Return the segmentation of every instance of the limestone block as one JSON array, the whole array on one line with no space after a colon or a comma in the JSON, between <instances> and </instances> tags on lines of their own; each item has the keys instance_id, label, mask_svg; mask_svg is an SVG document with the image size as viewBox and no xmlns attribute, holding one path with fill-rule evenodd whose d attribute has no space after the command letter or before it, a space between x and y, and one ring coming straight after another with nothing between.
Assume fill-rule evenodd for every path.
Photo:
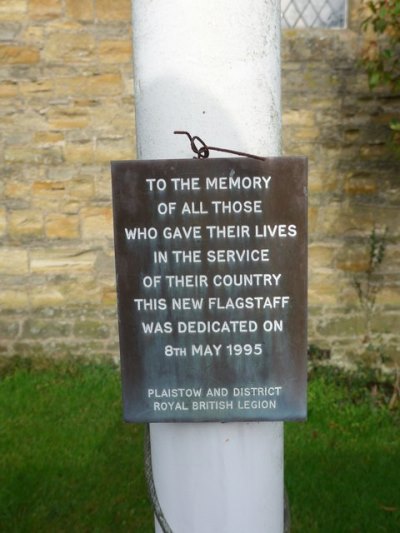
<instances>
[{"instance_id":1,"label":"limestone block","mask_svg":"<svg viewBox=\"0 0 400 533\"><path fill-rule=\"evenodd\" d=\"M75 336L78 337L103 339L109 337L109 326L102 321L84 320L80 320L75 323L73 331Z\"/></svg>"},{"instance_id":2,"label":"limestone block","mask_svg":"<svg viewBox=\"0 0 400 533\"><path fill-rule=\"evenodd\" d=\"M124 87L122 78L120 72L111 72L107 73L102 73L83 76L59 77L54 80L55 90L56 96L80 96L84 95L88 97L106 96L109 97L125 93L124 92Z\"/></svg>"},{"instance_id":3,"label":"limestone block","mask_svg":"<svg viewBox=\"0 0 400 533\"><path fill-rule=\"evenodd\" d=\"M6 219L6 210L4 207L0 207L0 237L3 237L6 233L7 222Z\"/></svg>"},{"instance_id":4,"label":"limestone block","mask_svg":"<svg viewBox=\"0 0 400 533\"><path fill-rule=\"evenodd\" d=\"M20 82L19 86L20 90L23 95L30 95L35 94L33 95L41 94L46 95L52 92L53 88L53 80L38 80L33 82L31 81L24 82Z\"/></svg>"},{"instance_id":5,"label":"limestone block","mask_svg":"<svg viewBox=\"0 0 400 533\"><path fill-rule=\"evenodd\" d=\"M70 247L65 247L45 248L36 248L31 251L30 262L30 266L32 274L75 274L93 272L97 255L95 250L68 246Z\"/></svg>"},{"instance_id":6,"label":"limestone block","mask_svg":"<svg viewBox=\"0 0 400 533\"><path fill-rule=\"evenodd\" d=\"M27 308L29 304L28 296L26 292L19 287L15 287L11 288L0 288L0 308L3 310L10 310Z\"/></svg>"},{"instance_id":7,"label":"limestone block","mask_svg":"<svg viewBox=\"0 0 400 533\"><path fill-rule=\"evenodd\" d=\"M14 210L9 213L8 222L8 232L11 239L30 238L42 238L44 233L43 216L42 211L37 209L24 209L22 210Z\"/></svg>"},{"instance_id":8,"label":"limestone block","mask_svg":"<svg viewBox=\"0 0 400 533\"><path fill-rule=\"evenodd\" d=\"M97 200L106 201L110 201L112 195L110 175L110 171L108 167L106 176L96 176L95 187L95 196Z\"/></svg>"},{"instance_id":9,"label":"limestone block","mask_svg":"<svg viewBox=\"0 0 400 533\"><path fill-rule=\"evenodd\" d=\"M377 296L378 303L383 305L400 307L400 285L390 287L384 287L379 293L378 298Z\"/></svg>"},{"instance_id":10,"label":"limestone block","mask_svg":"<svg viewBox=\"0 0 400 533\"><path fill-rule=\"evenodd\" d=\"M19 332L19 323L15 321L5 320L0 320L0 339L15 339L17 336Z\"/></svg>"},{"instance_id":11,"label":"limestone block","mask_svg":"<svg viewBox=\"0 0 400 533\"><path fill-rule=\"evenodd\" d=\"M24 322L21 337L24 339L38 339L43 340L49 338L65 337L69 335L72 327L66 322L58 320L48 320L33 318L29 318Z\"/></svg>"},{"instance_id":12,"label":"limestone block","mask_svg":"<svg viewBox=\"0 0 400 533\"><path fill-rule=\"evenodd\" d=\"M28 203L31 199L31 195L32 185L28 182L21 181L14 179L8 179L4 185L4 192L3 190L4 198L11 200L23 200Z\"/></svg>"},{"instance_id":13,"label":"limestone block","mask_svg":"<svg viewBox=\"0 0 400 533\"><path fill-rule=\"evenodd\" d=\"M399 334L399 315L398 313L399 309L397 309L397 312L386 312L378 310L372 315L371 328L373 333L386 334Z\"/></svg>"},{"instance_id":14,"label":"limestone block","mask_svg":"<svg viewBox=\"0 0 400 533\"><path fill-rule=\"evenodd\" d=\"M32 207L53 211L58 209L65 196L66 184L64 181L44 181L40 180L33 183L32 188Z\"/></svg>"},{"instance_id":15,"label":"limestone block","mask_svg":"<svg viewBox=\"0 0 400 533\"><path fill-rule=\"evenodd\" d=\"M56 18L52 20L47 22L46 27L48 30L48 34L53 33L65 32L72 33L72 32L79 33L88 31L80 22L62 17L63 18Z\"/></svg>"},{"instance_id":16,"label":"limestone block","mask_svg":"<svg viewBox=\"0 0 400 533\"><path fill-rule=\"evenodd\" d=\"M18 86L16 82L12 81L8 82L3 82L0 86L0 98L13 98L17 96L18 92Z\"/></svg>"},{"instance_id":17,"label":"limestone block","mask_svg":"<svg viewBox=\"0 0 400 533\"><path fill-rule=\"evenodd\" d=\"M96 160L102 162L109 162L112 160L129 160L134 158L134 149L133 138L128 137L119 138L99 139L96 145Z\"/></svg>"},{"instance_id":18,"label":"limestone block","mask_svg":"<svg viewBox=\"0 0 400 533\"><path fill-rule=\"evenodd\" d=\"M384 143L380 143L382 144L374 144L362 146L360 150L360 155L365 158L368 159L383 159L387 155L387 151L388 149L386 144Z\"/></svg>"},{"instance_id":19,"label":"limestone block","mask_svg":"<svg viewBox=\"0 0 400 533\"><path fill-rule=\"evenodd\" d=\"M82 236L85 240L105 238L113 238L113 230L112 211L111 207L89 207L81 209L81 220Z\"/></svg>"},{"instance_id":20,"label":"limestone block","mask_svg":"<svg viewBox=\"0 0 400 533\"><path fill-rule=\"evenodd\" d=\"M36 46L41 47L44 39L45 27L41 25L27 25L21 35L21 41L28 44L28 43L38 45Z\"/></svg>"},{"instance_id":21,"label":"limestone block","mask_svg":"<svg viewBox=\"0 0 400 533\"><path fill-rule=\"evenodd\" d=\"M97 19L101 20L114 21L112 20L131 21L131 0L118 0L118 2L111 0L96 0L96 15Z\"/></svg>"},{"instance_id":22,"label":"limestone block","mask_svg":"<svg viewBox=\"0 0 400 533\"><path fill-rule=\"evenodd\" d=\"M318 269L318 272L310 272L309 278L308 299L309 305L335 305L337 302L337 298L336 293L338 284L338 280L333 270L334 269Z\"/></svg>"},{"instance_id":23,"label":"limestone block","mask_svg":"<svg viewBox=\"0 0 400 533\"><path fill-rule=\"evenodd\" d=\"M122 94L125 92L123 81L120 72L111 72L109 73L99 74L87 78L87 90L86 95L95 96L108 96Z\"/></svg>"},{"instance_id":24,"label":"limestone block","mask_svg":"<svg viewBox=\"0 0 400 533\"><path fill-rule=\"evenodd\" d=\"M51 19L57 17L61 14L62 10L62 5L61 0L29 0L29 5L28 15L31 19L38 20L46 20Z\"/></svg>"},{"instance_id":25,"label":"limestone block","mask_svg":"<svg viewBox=\"0 0 400 533\"><path fill-rule=\"evenodd\" d=\"M17 144L6 146L4 150L4 160L11 163L34 163L49 164L51 165L61 163L63 159L62 147L53 145L48 147L38 148L37 146L24 144Z\"/></svg>"},{"instance_id":26,"label":"limestone block","mask_svg":"<svg viewBox=\"0 0 400 533\"><path fill-rule=\"evenodd\" d=\"M336 191L338 186L338 176L335 171L324 168L322 165L318 167L317 165L311 164L309 169L308 190L309 194L314 194L332 192Z\"/></svg>"},{"instance_id":27,"label":"limestone block","mask_svg":"<svg viewBox=\"0 0 400 533\"><path fill-rule=\"evenodd\" d=\"M61 143L64 141L64 137L63 133L51 131L39 131L34 134L34 136L33 141L38 144L41 145L45 145Z\"/></svg>"},{"instance_id":28,"label":"limestone block","mask_svg":"<svg viewBox=\"0 0 400 533\"><path fill-rule=\"evenodd\" d=\"M349 275L364 272L368 269L369 261L368 253L365 246L356 245L352 243L351 245L349 244L341 248L336 255L335 262L335 268L342 271L351 274Z\"/></svg>"},{"instance_id":29,"label":"limestone block","mask_svg":"<svg viewBox=\"0 0 400 533\"><path fill-rule=\"evenodd\" d=\"M76 200L67 200L62 206L62 212L69 215L78 214L81 206L80 202Z\"/></svg>"},{"instance_id":30,"label":"limestone block","mask_svg":"<svg viewBox=\"0 0 400 533\"><path fill-rule=\"evenodd\" d=\"M97 131L121 133L125 134L128 132L132 135L134 128L134 115L133 98L128 97L126 102L120 100L113 102L108 102L107 106L104 105L92 106L89 111L91 127Z\"/></svg>"},{"instance_id":31,"label":"limestone block","mask_svg":"<svg viewBox=\"0 0 400 533\"><path fill-rule=\"evenodd\" d=\"M47 346L42 343L38 341L35 342L29 341L25 342L18 342L14 343L13 348L13 353L19 356L24 357L43 357L48 355Z\"/></svg>"},{"instance_id":32,"label":"limestone block","mask_svg":"<svg viewBox=\"0 0 400 533\"><path fill-rule=\"evenodd\" d=\"M102 293L101 300L102 304L108 306L116 306L117 302L117 295L115 287L114 288L110 287L105 287L102 289Z\"/></svg>"},{"instance_id":33,"label":"limestone block","mask_svg":"<svg viewBox=\"0 0 400 533\"><path fill-rule=\"evenodd\" d=\"M10 64L11 65L35 64L39 62L40 58L39 50L33 47L21 46L16 45L0 44L0 65Z\"/></svg>"},{"instance_id":34,"label":"limestone block","mask_svg":"<svg viewBox=\"0 0 400 533\"><path fill-rule=\"evenodd\" d=\"M94 178L91 176L81 176L70 181L68 189L68 193L70 198L83 199L88 199L93 197L95 191L94 182Z\"/></svg>"},{"instance_id":35,"label":"limestone block","mask_svg":"<svg viewBox=\"0 0 400 533\"><path fill-rule=\"evenodd\" d=\"M384 258L383 262L381 266L381 270L385 273L391 273L396 274L400 276L400 243L396 245L389 243L386 247ZM390 233L388 237L390 240Z\"/></svg>"},{"instance_id":36,"label":"limestone block","mask_svg":"<svg viewBox=\"0 0 400 533\"><path fill-rule=\"evenodd\" d=\"M311 243L308 248L308 255L309 269L313 270L321 268L332 267L333 260L337 251L337 247L333 244L317 243Z\"/></svg>"},{"instance_id":37,"label":"limestone block","mask_svg":"<svg viewBox=\"0 0 400 533\"><path fill-rule=\"evenodd\" d=\"M21 248L16 248L2 247L0 250L0 274L14 276L25 275L29 273L28 258L28 251Z\"/></svg>"},{"instance_id":38,"label":"limestone block","mask_svg":"<svg viewBox=\"0 0 400 533\"><path fill-rule=\"evenodd\" d=\"M40 308L59 307L65 305L65 298L62 292L59 287L54 283L50 283L48 282L42 285L34 285L29 287L28 291L30 303L33 308Z\"/></svg>"},{"instance_id":39,"label":"limestone block","mask_svg":"<svg viewBox=\"0 0 400 533\"><path fill-rule=\"evenodd\" d=\"M88 114L81 110L77 110L73 108L67 108L58 107L50 109L48 116L48 124L51 129L59 130L68 129L85 128L88 126L89 122Z\"/></svg>"},{"instance_id":40,"label":"limestone block","mask_svg":"<svg viewBox=\"0 0 400 533\"><path fill-rule=\"evenodd\" d=\"M285 126L292 126L313 127L315 124L315 112L311 109L302 110L294 109L288 109L283 112L282 121Z\"/></svg>"},{"instance_id":41,"label":"limestone block","mask_svg":"<svg viewBox=\"0 0 400 533\"><path fill-rule=\"evenodd\" d=\"M83 32L77 33L65 33L57 32L50 35L46 40L43 51L43 57L45 61L52 62L73 63L71 64L82 63L86 63L92 61L95 53L95 41L92 35Z\"/></svg>"},{"instance_id":42,"label":"limestone block","mask_svg":"<svg viewBox=\"0 0 400 533\"><path fill-rule=\"evenodd\" d=\"M132 59L132 49L131 40L119 41L115 40L113 41L101 41L98 46L99 59L101 63L108 63L112 64L125 63L130 63Z\"/></svg>"},{"instance_id":43,"label":"limestone block","mask_svg":"<svg viewBox=\"0 0 400 533\"><path fill-rule=\"evenodd\" d=\"M77 76L72 75L68 76L59 74L54 80L54 89L56 97L68 97L81 96L83 92L87 96L87 76Z\"/></svg>"},{"instance_id":44,"label":"limestone block","mask_svg":"<svg viewBox=\"0 0 400 533\"><path fill-rule=\"evenodd\" d=\"M309 237L311 241L311 239L313 234L317 232L318 222L319 210L317 207L309 205L308 208L308 225Z\"/></svg>"},{"instance_id":45,"label":"limestone block","mask_svg":"<svg viewBox=\"0 0 400 533\"><path fill-rule=\"evenodd\" d=\"M101 301L101 291L96 279L91 276L80 276L76 280L72 280L63 284L61 288L63 294L68 305L84 305L88 304L96 306L100 305Z\"/></svg>"},{"instance_id":46,"label":"limestone block","mask_svg":"<svg viewBox=\"0 0 400 533\"><path fill-rule=\"evenodd\" d=\"M85 141L83 142L75 142L67 143L64 150L65 160L70 163L89 164L95 162L95 155L94 146L92 141Z\"/></svg>"},{"instance_id":47,"label":"limestone block","mask_svg":"<svg viewBox=\"0 0 400 533\"><path fill-rule=\"evenodd\" d=\"M317 140L320 136L320 131L318 127L297 127L292 129L292 135L293 139L300 141L313 141Z\"/></svg>"},{"instance_id":48,"label":"limestone block","mask_svg":"<svg viewBox=\"0 0 400 533\"><path fill-rule=\"evenodd\" d=\"M45 222L45 230L46 236L50 239L76 239L80 237L79 218L77 215L71 215L54 213L47 216Z\"/></svg>"},{"instance_id":49,"label":"limestone block","mask_svg":"<svg viewBox=\"0 0 400 533\"><path fill-rule=\"evenodd\" d=\"M359 314L355 313L348 314L350 315L334 316L320 321L320 322L317 326L317 331L319 335L326 337L347 337L362 336L365 332L365 325L363 317Z\"/></svg>"},{"instance_id":50,"label":"limestone block","mask_svg":"<svg viewBox=\"0 0 400 533\"><path fill-rule=\"evenodd\" d=\"M20 20L20 17L26 14L28 0L0 0L0 20Z\"/></svg>"},{"instance_id":51,"label":"limestone block","mask_svg":"<svg viewBox=\"0 0 400 533\"><path fill-rule=\"evenodd\" d=\"M66 0L66 12L68 16L77 20L82 20L86 21L94 19L94 0Z\"/></svg>"},{"instance_id":52,"label":"limestone block","mask_svg":"<svg viewBox=\"0 0 400 533\"><path fill-rule=\"evenodd\" d=\"M54 199L59 196L64 194L65 191L68 184L64 181L35 181L32 187L32 191L34 195L39 195L48 196Z\"/></svg>"}]
</instances>

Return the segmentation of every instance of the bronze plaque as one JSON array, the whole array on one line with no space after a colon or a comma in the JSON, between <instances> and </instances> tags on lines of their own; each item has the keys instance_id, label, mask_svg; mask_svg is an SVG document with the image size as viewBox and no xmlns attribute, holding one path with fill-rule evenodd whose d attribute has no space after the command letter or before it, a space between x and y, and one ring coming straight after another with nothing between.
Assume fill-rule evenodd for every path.
<instances>
[{"instance_id":1,"label":"bronze plaque","mask_svg":"<svg viewBox=\"0 0 400 533\"><path fill-rule=\"evenodd\" d=\"M306 418L307 288L307 161L300 157L276 157L261 161L245 158L228 158L197 160L112 161L114 230L121 362L125 419L130 422L259 421L293 420Z\"/></svg>"}]
</instances>

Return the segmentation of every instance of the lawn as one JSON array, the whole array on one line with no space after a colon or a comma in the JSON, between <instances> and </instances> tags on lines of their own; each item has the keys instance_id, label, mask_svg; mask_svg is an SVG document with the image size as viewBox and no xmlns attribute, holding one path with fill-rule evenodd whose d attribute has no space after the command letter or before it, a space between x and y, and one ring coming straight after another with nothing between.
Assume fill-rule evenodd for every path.
<instances>
[{"instance_id":1,"label":"lawn","mask_svg":"<svg viewBox=\"0 0 400 533\"><path fill-rule=\"evenodd\" d=\"M119 371L109 363L59 362L20 360L9 362L3 360L0 366L0 532L96 532L117 531L146 533L153 531L153 519L145 484L143 466L143 426L123 424L121 417ZM400 413L398 408L388 409L392 389L389 385L373 384L368 376L354 376L329 370L313 371L309 387L309 420L305 423L286 423L285 428L285 476L290 502L293 532L400 532Z\"/></svg>"}]
</instances>

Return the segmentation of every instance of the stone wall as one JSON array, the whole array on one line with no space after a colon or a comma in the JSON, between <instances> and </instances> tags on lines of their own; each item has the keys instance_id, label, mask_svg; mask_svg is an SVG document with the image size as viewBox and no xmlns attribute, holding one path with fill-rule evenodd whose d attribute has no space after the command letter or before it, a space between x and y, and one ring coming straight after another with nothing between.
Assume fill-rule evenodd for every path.
<instances>
[{"instance_id":1,"label":"stone wall","mask_svg":"<svg viewBox=\"0 0 400 533\"><path fill-rule=\"evenodd\" d=\"M116 355L117 349L110 174L109 160L114 159L133 159L135 154L131 35L131 0L0 0L0 153L2 177L0 187L0 232L2 243L0 250L0 340L0 350L8 354L45 352L57 356L65 353L82 354L98 353Z\"/></svg>"},{"instance_id":2,"label":"stone wall","mask_svg":"<svg viewBox=\"0 0 400 533\"><path fill-rule=\"evenodd\" d=\"M391 135L388 125L389 117L400 116L400 94L394 95L382 89L373 95L369 89L367 77L360 64L365 36L359 31L361 16L358 6L353 2L354 9L350 14L350 30L285 31L283 41L283 94L284 148L286 154L301 154L309 156L309 340L315 354L330 355L333 360L364 359L370 362L400 362L400 159L390 147ZM376 296L376 304L369 329L354 286L354 279L363 280L369 261L369 239L375 226L378 237L387 229L387 243L384 258L377 272L377 284L380 288Z\"/></svg>"},{"instance_id":3,"label":"stone wall","mask_svg":"<svg viewBox=\"0 0 400 533\"><path fill-rule=\"evenodd\" d=\"M0 309L0 354L100 355L118 356L109 160L134 158L134 121L131 46L131 0L0 0ZM376 97L369 92L366 76L358 65L362 41L355 13L351 29L342 31L316 30L283 32L284 145L287 155L304 154L310 158L310 270L310 342L318 354L330 354L335 361L364 348L365 323L351 279L367 268L366 240L375 224L378 229L389 226L388 246L382 268L384 285L379 293L372 324L373 341L384 347L384 353L399 361L400 259L400 221L399 164L388 151L387 119L398 107L400 99L381 91Z\"/></svg>"}]
</instances>

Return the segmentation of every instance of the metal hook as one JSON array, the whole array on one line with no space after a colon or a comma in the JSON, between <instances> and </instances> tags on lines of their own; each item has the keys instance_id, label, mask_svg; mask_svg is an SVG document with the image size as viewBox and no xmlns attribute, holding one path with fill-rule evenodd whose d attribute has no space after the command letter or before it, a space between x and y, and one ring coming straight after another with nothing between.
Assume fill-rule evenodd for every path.
<instances>
[{"instance_id":1,"label":"metal hook","mask_svg":"<svg viewBox=\"0 0 400 533\"><path fill-rule=\"evenodd\" d=\"M198 159L208 159L210 151L215 151L234 154L235 155L252 158L258 160L264 161L265 158L255 155L233 150L215 147L209 146L198 136L192 137L190 133L186 131L174 131L174 134L181 134L186 135L189 139L192 151L197 155ZM196 146L196 141L202 145L200 147Z\"/></svg>"}]
</instances>

